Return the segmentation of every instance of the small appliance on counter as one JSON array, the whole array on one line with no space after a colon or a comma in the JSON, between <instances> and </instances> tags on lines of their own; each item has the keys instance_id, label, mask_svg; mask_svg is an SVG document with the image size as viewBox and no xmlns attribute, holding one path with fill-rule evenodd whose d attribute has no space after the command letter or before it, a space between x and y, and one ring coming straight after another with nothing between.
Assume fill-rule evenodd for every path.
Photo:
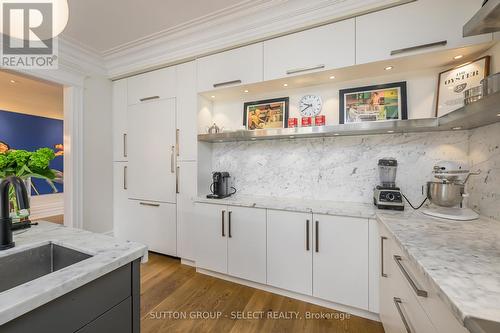
<instances>
[{"instance_id":1,"label":"small appliance on counter","mask_svg":"<svg viewBox=\"0 0 500 333\"><path fill-rule=\"evenodd\" d=\"M397 167L398 163L396 159L392 158L383 158L378 161L379 175L381 184L376 187L374 191L374 204L380 209L404 210L403 196L400 189L396 185L396 181Z\"/></svg>"},{"instance_id":2,"label":"small appliance on counter","mask_svg":"<svg viewBox=\"0 0 500 333\"><path fill-rule=\"evenodd\" d=\"M213 172L212 176L213 178L212 185L211 183L210 190L211 194L207 195L207 198L216 199L222 199L230 196L236 193L236 189L229 185L230 174L227 172Z\"/></svg>"},{"instance_id":3,"label":"small appliance on counter","mask_svg":"<svg viewBox=\"0 0 500 333\"><path fill-rule=\"evenodd\" d=\"M453 220L468 221L477 219L479 215L471 209L464 207L463 200L468 196L465 192L465 186L470 176L479 175L481 171L475 172L471 172L468 170L463 170L457 163L443 161L434 167L433 174L437 181L432 181L427 183L427 197L433 205L423 211L424 214L435 217Z\"/></svg>"}]
</instances>

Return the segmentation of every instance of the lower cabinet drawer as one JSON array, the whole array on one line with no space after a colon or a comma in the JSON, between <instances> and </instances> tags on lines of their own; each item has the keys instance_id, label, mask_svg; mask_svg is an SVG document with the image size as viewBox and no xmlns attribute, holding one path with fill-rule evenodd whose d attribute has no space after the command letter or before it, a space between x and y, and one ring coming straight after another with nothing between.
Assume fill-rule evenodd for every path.
<instances>
[{"instance_id":1,"label":"lower cabinet drawer","mask_svg":"<svg viewBox=\"0 0 500 333\"><path fill-rule=\"evenodd\" d=\"M75 333L106 333L113 332L128 333L132 333L132 322L131 318L132 308L132 301L130 297L105 313L92 322L88 324L84 327Z\"/></svg>"}]
</instances>

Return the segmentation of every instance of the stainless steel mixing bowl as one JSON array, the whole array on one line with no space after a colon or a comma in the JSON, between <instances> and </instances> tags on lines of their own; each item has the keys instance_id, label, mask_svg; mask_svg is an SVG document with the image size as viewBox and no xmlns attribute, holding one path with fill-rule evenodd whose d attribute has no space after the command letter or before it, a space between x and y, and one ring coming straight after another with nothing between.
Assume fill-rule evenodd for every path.
<instances>
[{"instance_id":1,"label":"stainless steel mixing bowl","mask_svg":"<svg viewBox=\"0 0 500 333\"><path fill-rule=\"evenodd\" d=\"M458 205L462 202L465 191L465 186L464 184L449 182L427 182L427 197L433 204L444 207L453 207Z\"/></svg>"}]
</instances>

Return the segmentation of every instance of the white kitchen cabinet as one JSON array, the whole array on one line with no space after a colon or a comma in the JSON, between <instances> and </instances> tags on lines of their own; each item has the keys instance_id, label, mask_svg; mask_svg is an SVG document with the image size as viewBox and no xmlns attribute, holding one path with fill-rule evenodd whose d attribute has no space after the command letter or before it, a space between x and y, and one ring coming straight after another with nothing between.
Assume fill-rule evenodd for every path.
<instances>
[{"instance_id":1,"label":"white kitchen cabinet","mask_svg":"<svg viewBox=\"0 0 500 333\"><path fill-rule=\"evenodd\" d=\"M313 260L312 233L312 214L308 213L303 213L272 210L267 210L267 284L283 289L288 290L307 295L312 295Z\"/></svg>"},{"instance_id":2,"label":"white kitchen cabinet","mask_svg":"<svg viewBox=\"0 0 500 333\"><path fill-rule=\"evenodd\" d=\"M425 52L458 47L492 41L492 34L487 34L470 37L462 38L462 27L481 7L483 0L421 0L361 16L356 18L356 64L360 64L390 59ZM415 50L409 50L392 55L391 52L418 46ZM446 41L446 45L438 44L434 46L429 45Z\"/></svg>"},{"instance_id":3,"label":"white kitchen cabinet","mask_svg":"<svg viewBox=\"0 0 500 333\"><path fill-rule=\"evenodd\" d=\"M369 253L368 242L368 220L355 218L314 214L314 232L313 281L313 295L319 298L346 305L368 310L368 270L369 264L368 259Z\"/></svg>"},{"instance_id":4,"label":"white kitchen cabinet","mask_svg":"<svg viewBox=\"0 0 500 333\"><path fill-rule=\"evenodd\" d=\"M355 64L355 18L346 20L288 35L270 40L264 42L264 81L272 80L295 75L319 71L351 66Z\"/></svg>"},{"instance_id":5,"label":"white kitchen cabinet","mask_svg":"<svg viewBox=\"0 0 500 333\"><path fill-rule=\"evenodd\" d=\"M126 223L130 225L127 229L131 233L125 237L130 240L140 242L148 246L148 250L171 256L177 256L176 204L134 200L129 200L130 215Z\"/></svg>"},{"instance_id":6,"label":"white kitchen cabinet","mask_svg":"<svg viewBox=\"0 0 500 333\"><path fill-rule=\"evenodd\" d=\"M176 100L173 98L140 103L128 107L129 127L128 131L129 169L129 199L176 203L176 179L175 154L176 132Z\"/></svg>"},{"instance_id":7,"label":"white kitchen cabinet","mask_svg":"<svg viewBox=\"0 0 500 333\"><path fill-rule=\"evenodd\" d=\"M127 161L127 89L127 80L120 80L113 83L113 103L112 107L113 127L113 161L117 162L120 161Z\"/></svg>"},{"instance_id":8,"label":"white kitchen cabinet","mask_svg":"<svg viewBox=\"0 0 500 333\"><path fill-rule=\"evenodd\" d=\"M128 105L131 105L147 101L161 99L176 97L176 67L168 67L166 68L157 70L128 78Z\"/></svg>"},{"instance_id":9,"label":"white kitchen cabinet","mask_svg":"<svg viewBox=\"0 0 500 333\"><path fill-rule=\"evenodd\" d=\"M262 209L239 207L228 207L228 211L227 215L228 219L227 231L228 241L228 274L236 277L264 284L266 283L266 211Z\"/></svg>"},{"instance_id":10,"label":"white kitchen cabinet","mask_svg":"<svg viewBox=\"0 0 500 333\"><path fill-rule=\"evenodd\" d=\"M177 74L177 91L176 95L177 105L177 159L180 161L197 161L197 104L196 77L196 63L193 61L176 66Z\"/></svg>"},{"instance_id":11,"label":"white kitchen cabinet","mask_svg":"<svg viewBox=\"0 0 500 333\"><path fill-rule=\"evenodd\" d=\"M127 183L127 172L128 167L126 162L113 162L113 167L113 231L115 236L118 237L124 234L128 233L120 228L123 228L129 218L128 200Z\"/></svg>"},{"instance_id":12,"label":"white kitchen cabinet","mask_svg":"<svg viewBox=\"0 0 500 333\"><path fill-rule=\"evenodd\" d=\"M177 187L178 191L177 196L177 212L178 234L178 254L181 258L194 261L195 259L195 219L195 208L193 200L197 194L197 163L193 161L191 162L178 162L177 171L178 182Z\"/></svg>"},{"instance_id":13,"label":"white kitchen cabinet","mask_svg":"<svg viewBox=\"0 0 500 333\"><path fill-rule=\"evenodd\" d=\"M213 90L219 88L259 82L263 80L263 45L261 42L227 51L204 57L197 59L198 81L198 92Z\"/></svg>"},{"instance_id":14,"label":"white kitchen cabinet","mask_svg":"<svg viewBox=\"0 0 500 333\"><path fill-rule=\"evenodd\" d=\"M203 204L195 203L196 235L195 251L196 259L196 265L197 267L225 274L227 273L227 210L227 206L219 205Z\"/></svg>"}]
</instances>

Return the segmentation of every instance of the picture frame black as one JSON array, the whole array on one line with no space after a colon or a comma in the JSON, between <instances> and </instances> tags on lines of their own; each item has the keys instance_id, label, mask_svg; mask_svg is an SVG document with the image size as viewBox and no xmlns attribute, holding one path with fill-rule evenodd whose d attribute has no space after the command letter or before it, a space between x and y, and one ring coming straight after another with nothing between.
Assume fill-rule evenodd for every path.
<instances>
[{"instance_id":1,"label":"picture frame black","mask_svg":"<svg viewBox=\"0 0 500 333\"><path fill-rule=\"evenodd\" d=\"M263 127L266 128L288 128L289 108L289 97L281 97L277 98L255 101L249 102L244 102L243 119L243 124L247 130L254 130L258 128L249 128L248 118L249 108L254 108L258 106L261 106L266 108L272 104L282 103L284 109L283 112L282 127Z\"/></svg>"},{"instance_id":2,"label":"picture frame black","mask_svg":"<svg viewBox=\"0 0 500 333\"><path fill-rule=\"evenodd\" d=\"M339 124L345 124L346 122L346 113L345 96L349 94L359 93L366 92L377 92L397 88L399 89L400 100L400 104L399 108L400 112L400 117L397 119L375 120L370 121L380 121L403 120L408 120L407 97L407 84L405 80L400 82L396 82L384 84L375 85L344 89L339 90ZM347 123L356 123L354 122L348 122Z\"/></svg>"}]
</instances>

